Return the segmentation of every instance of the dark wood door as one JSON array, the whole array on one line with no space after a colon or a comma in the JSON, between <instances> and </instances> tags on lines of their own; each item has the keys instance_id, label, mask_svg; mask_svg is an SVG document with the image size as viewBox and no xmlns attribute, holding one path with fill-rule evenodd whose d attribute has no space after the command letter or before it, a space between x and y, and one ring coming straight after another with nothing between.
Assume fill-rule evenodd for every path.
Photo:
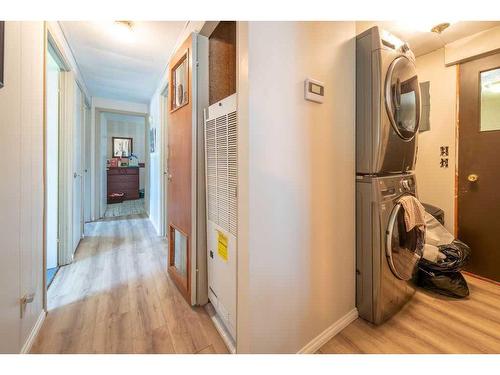
<instances>
[{"instance_id":1,"label":"dark wood door","mask_svg":"<svg viewBox=\"0 0 500 375\"><path fill-rule=\"evenodd\" d=\"M458 167L458 238L470 245L472 253L470 262L466 269L473 273L500 282L500 53L464 63L460 65L459 104L459 144Z\"/></svg>"},{"instance_id":2,"label":"dark wood door","mask_svg":"<svg viewBox=\"0 0 500 375\"><path fill-rule=\"evenodd\" d=\"M170 276L190 304L191 287L190 282L191 275L190 266L191 262L192 206L192 107L191 79L192 75L192 40L190 36L176 52L171 61L169 68L169 112L167 125L168 129L168 188L167 211L169 248L168 271Z\"/></svg>"}]
</instances>

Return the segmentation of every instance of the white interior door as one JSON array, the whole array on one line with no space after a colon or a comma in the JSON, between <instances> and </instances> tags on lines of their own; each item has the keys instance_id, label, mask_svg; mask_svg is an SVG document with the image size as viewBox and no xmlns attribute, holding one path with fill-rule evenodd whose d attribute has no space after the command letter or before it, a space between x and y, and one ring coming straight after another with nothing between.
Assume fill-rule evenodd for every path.
<instances>
[{"instance_id":1,"label":"white interior door","mask_svg":"<svg viewBox=\"0 0 500 375\"><path fill-rule=\"evenodd\" d=\"M82 162L83 118L83 107L82 94L79 88L76 88L75 103L76 109L75 113L73 153L73 213L73 234L72 238L73 250L74 251L78 245L83 233L83 179Z\"/></svg>"},{"instance_id":2,"label":"white interior door","mask_svg":"<svg viewBox=\"0 0 500 375\"><path fill-rule=\"evenodd\" d=\"M0 148L3 154L4 166L2 176L4 182L0 186L0 202L1 206L0 225L1 248L0 255L0 283L1 287L0 302L0 353L14 353L19 352L20 344L20 322L19 313L20 281L20 236L14 234L19 233L20 213L19 203L21 199L20 185L22 169L20 162L21 158L19 145L21 141L21 128L19 112L21 108L21 64L20 60L21 52L21 46L19 42L21 33L21 22L5 22L5 45L6 51L4 64L4 73L10 82L0 89Z\"/></svg>"},{"instance_id":3,"label":"white interior door","mask_svg":"<svg viewBox=\"0 0 500 375\"><path fill-rule=\"evenodd\" d=\"M46 180L46 250L46 268L50 269L58 266L58 214L59 204L58 200L59 182L59 79L60 69L56 62L52 57L50 53L47 53L46 97Z\"/></svg>"},{"instance_id":4,"label":"white interior door","mask_svg":"<svg viewBox=\"0 0 500 375\"><path fill-rule=\"evenodd\" d=\"M83 157L84 163L84 168L83 172L84 180L84 222L91 222L91 166L92 162L91 157L91 124L90 117L91 115L89 106L85 106L84 113L84 153Z\"/></svg>"}]
</instances>

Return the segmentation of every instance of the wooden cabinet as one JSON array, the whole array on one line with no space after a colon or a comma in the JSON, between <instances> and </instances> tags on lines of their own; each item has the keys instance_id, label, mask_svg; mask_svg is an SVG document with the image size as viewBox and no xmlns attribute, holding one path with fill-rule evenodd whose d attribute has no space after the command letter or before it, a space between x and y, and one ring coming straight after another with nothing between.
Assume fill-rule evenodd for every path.
<instances>
[{"instance_id":1,"label":"wooden cabinet","mask_svg":"<svg viewBox=\"0 0 500 375\"><path fill-rule=\"evenodd\" d=\"M139 198L139 167L110 167L107 171L107 191L108 195L112 193L125 193L125 200L131 200Z\"/></svg>"}]
</instances>

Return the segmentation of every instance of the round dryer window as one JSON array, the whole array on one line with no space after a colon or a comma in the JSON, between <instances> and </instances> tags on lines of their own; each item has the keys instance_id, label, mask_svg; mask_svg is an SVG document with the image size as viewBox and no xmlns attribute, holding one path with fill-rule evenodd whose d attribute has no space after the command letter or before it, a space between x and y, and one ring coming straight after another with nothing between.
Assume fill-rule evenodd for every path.
<instances>
[{"instance_id":1,"label":"round dryer window","mask_svg":"<svg viewBox=\"0 0 500 375\"><path fill-rule=\"evenodd\" d=\"M413 139L418 129L420 118L420 93L416 69L413 63L406 56L400 56L393 61L389 68L386 78L385 97L386 109L391 123L395 131L403 140L408 141Z\"/></svg>"},{"instance_id":2,"label":"round dryer window","mask_svg":"<svg viewBox=\"0 0 500 375\"><path fill-rule=\"evenodd\" d=\"M391 270L396 277L403 280L410 280L413 276L419 261L423 253L424 238L422 233L415 227L407 233L404 220L404 209L401 203L397 203L391 213L386 234L386 256Z\"/></svg>"}]
</instances>

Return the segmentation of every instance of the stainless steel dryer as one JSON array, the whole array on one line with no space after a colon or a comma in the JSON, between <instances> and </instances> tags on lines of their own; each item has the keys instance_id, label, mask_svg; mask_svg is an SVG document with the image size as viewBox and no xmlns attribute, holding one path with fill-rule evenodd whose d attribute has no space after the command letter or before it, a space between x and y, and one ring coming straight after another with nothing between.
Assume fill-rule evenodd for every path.
<instances>
[{"instance_id":1,"label":"stainless steel dryer","mask_svg":"<svg viewBox=\"0 0 500 375\"><path fill-rule=\"evenodd\" d=\"M356 147L357 151L356 170L357 174L368 174L377 175L395 173L402 173L414 170L417 150L417 137L421 110L419 85L415 65L415 58L407 44L400 41L395 37L377 27L374 27L357 36L356 45Z\"/></svg>"},{"instance_id":2,"label":"stainless steel dryer","mask_svg":"<svg viewBox=\"0 0 500 375\"><path fill-rule=\"evenodd\" d=\"M383 323L401 308L412 296L415 290L411 283L418 262L422 255L423 243L418 240L417 228L407 233L404 224L404 210L399 202L401 197L410 194L416 196L416 182L414 173L394 176L377 177L365 176L358 176L356 183L357 208L356 261L356 302L359 314L363 318L375 324Z\"/></svg>"}]
</instances>

